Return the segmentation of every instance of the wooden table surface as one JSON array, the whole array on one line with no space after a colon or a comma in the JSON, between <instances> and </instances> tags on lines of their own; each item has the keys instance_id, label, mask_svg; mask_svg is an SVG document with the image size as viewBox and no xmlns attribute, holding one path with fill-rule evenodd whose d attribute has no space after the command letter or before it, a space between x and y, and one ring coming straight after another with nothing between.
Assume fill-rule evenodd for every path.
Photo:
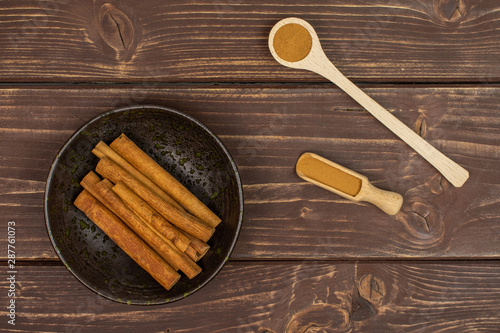
<instances>
[{"instance_id":1,"label":"wooden table surface","mask_svg":"<svg viewBox=\"0 0 500 333\"><path fill-rule=\"evenodd\" d=\"M75 332L262 332L500 332L500 84L500 2L493 0L425 0L251 1L237 0L192 1L58 0L1 0L0 5L0 221L0 331ZM98 296L77 281L60 262L49 241L43 215L43 194L49 168L60 146L85 122L108 109L135 104L155 104L175 108L200 120L219 136L237 162L244 188L245 212L241 235L229 262L215 279L195 294L172 304L144 307L120 304ZM340 90L315 74L284 68L273 59L267 47L267 35L275 22L289 16L303 17L315 27L328 56L344 74L416 132L470 172L470 178L461 189L453 187L436 170ZM371 204L350 202L301 180L293 170L299 154L310 150L369 177L376 186L403 194L405 202L397 216L387 216ZM16 243L15 326L8 324L7 227L9 221L15 221Z\"/></svg>"}]
</instances>

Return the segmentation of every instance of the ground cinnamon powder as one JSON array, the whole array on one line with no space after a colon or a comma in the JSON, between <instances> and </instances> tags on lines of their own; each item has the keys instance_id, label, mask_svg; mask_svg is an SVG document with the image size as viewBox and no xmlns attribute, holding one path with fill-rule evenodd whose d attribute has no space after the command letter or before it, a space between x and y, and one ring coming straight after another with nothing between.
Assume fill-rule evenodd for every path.
<instances>
[{"instance_id":1,"label":"ground cinnamon powder","mask_svg":"<svg viewBox=\"0 0 500 333\"><path fill-rule=\"evenodd\" d=\"M289 62L295 62L304 59L308 54L312 46L312 37L306 28L298 24L290 23L292 24L287 24L278 29L273 40L273 47L278 56L282 59Z\"/></svg>"},{"instance_id":2,"label":"ground cinnamon powder","mask_svg":"<svg viewBox=\"0 0 500 333\"><path fill-rule=\"evenodd\" d=\"M354 197L358 194L361 188L361 179L358 178L319 160L310 156L304 155L298 162L296 168L307 177L336 189L344 193Z\"/></svg>"}]
</instances>

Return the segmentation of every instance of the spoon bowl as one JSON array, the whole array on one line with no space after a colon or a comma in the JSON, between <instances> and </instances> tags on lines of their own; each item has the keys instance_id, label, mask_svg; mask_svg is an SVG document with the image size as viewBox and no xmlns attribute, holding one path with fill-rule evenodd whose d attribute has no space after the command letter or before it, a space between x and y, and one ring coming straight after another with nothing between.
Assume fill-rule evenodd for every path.
<instances>
[{"instance_id":1,"label":"spoon bowl","mask_svg":"<svg viewBox=\"0 0 500 333\"><path fill-rule=\"evenodd\" d=\"M298 18L291 17L280 20L270 31L268 43L270 51L277 62L287 67L312 71L326 78L343 90L395 134L429 162L452 184L457 187L461 187L469 177L468 171L450 159L409 128L345 77L330 61L323 51L318 37L313 27L307 22ZM279 32L288 26L295 27L284 33ZM301 37L293 36L293 31Z\"/></svg>"},{"instance_id":2,"label":"spoon bowl","mask_svg":"<svg viewBox=\"0 0 500 333\"><path fill-rule=\"evenodd\" d=\"M290 17L282 20L275 24L270 33L268 41L270 51L276 61L282 65L290 68L310 70L310 64L311 60L322 56L326 59L328 59L324 53L317 35L313 27L306 21L299 18ZM311 41L310 49L306 56L302 59L297 61L288 61L279 56L274 44L276 35L281 28L290 24L295 24L301 27L309 34ZM295 45L288 45L289 47L293 47Z\"/></svg>"}]
</instances>

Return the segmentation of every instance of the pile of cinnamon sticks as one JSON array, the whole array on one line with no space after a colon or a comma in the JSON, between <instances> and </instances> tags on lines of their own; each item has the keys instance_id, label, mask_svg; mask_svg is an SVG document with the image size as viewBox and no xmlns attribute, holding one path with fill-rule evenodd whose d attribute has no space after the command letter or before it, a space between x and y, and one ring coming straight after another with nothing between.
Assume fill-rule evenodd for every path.
<instances>
[{"instance_id":1,"label":"pile of cinnamon sticks","mask_svg":"<svg viewBox=\"0 0 500 333\"><path fill-rule=\"evenodd\" d=\"M84 189L75 200L74 205L81 210L113 240L126 253L163 286L168 290L180 279L179 269L190 279L201 273L201 268L196 263L209 249L207 242L214 232L215 227L221 222L220 218L124 134L123 133L108 146L101 140L92 151L100 160L95 170L103 179L92 171L86 175L80 183Z\"/></svg>"}]
</instances>

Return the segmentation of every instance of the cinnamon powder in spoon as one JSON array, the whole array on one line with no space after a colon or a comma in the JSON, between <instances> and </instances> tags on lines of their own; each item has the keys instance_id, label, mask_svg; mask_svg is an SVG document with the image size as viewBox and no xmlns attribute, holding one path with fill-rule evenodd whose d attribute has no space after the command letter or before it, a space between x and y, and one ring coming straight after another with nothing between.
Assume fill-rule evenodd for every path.
<instances>
[{"instance_id":1,"label":"cinnamon powder in spoon","mask_svg":"<svg viewBox=\"0 0 500 333\"><path fill-rule=\"evenodd\" d=\"M353 197L357 195L361 188L362 180L354 176L310 156L305 156L300 158L297 164L296 168L307 177L323 184L327 185Z\"/></svg>"},{"instance_id":2,"label":"cinnamon powder in spoon","mask_svg":"<svg viewBox=\"0 0 500 333\"><path fill-rule=\"evenodd\" d=\"M282 59L289 62L295 62L304 59L310 52L312 45L312 37L306 28L298 24L290 23L292 24L287 24L278 29L273 40L273 47L278 56Z\"/></svg>"}]
</instances>

